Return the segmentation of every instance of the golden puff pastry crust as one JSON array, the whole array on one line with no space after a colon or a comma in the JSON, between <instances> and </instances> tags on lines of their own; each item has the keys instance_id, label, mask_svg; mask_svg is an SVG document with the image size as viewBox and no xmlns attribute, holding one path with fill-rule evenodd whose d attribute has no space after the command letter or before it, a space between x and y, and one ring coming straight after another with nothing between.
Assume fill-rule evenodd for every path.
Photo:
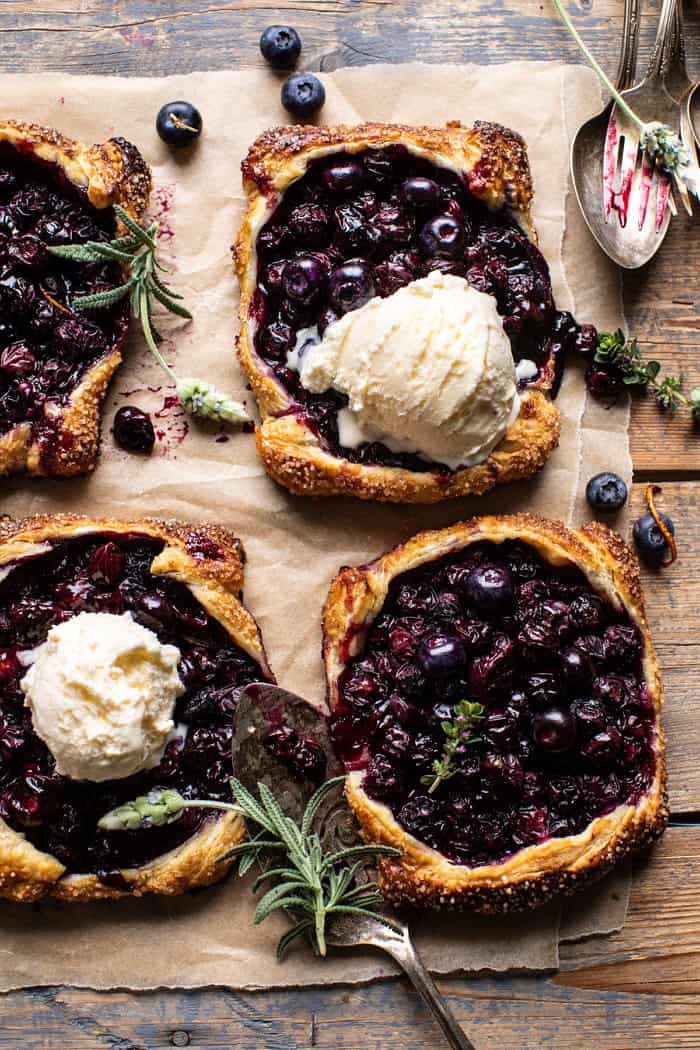
<instances>
[{"instance_id":1,"label":"golden puff pastry crust","mask_svg":"<svg viewBox=\"0 0 700 1050\"><path fill-rule=\"evenodd\" d=\"M257 449L270 476L297 495L352 495L362 499L394 502L431 503L487 491L497 484L529 478L541 469L560 437L559 411L539 389L528 389L522 397L522 412L485 463L444 474L353 463L324 450L317 434L292 409L294 401L255 350L256 316L254 300L257 281L257 237L289 186L303 175L310 161L339 151L356 152L398 143L433 162L465 174L471 193L493 210L510 209L532 241L537 241L531 217L532 185L525 144L517 133L492 123L477 122L469 129L454 121L441 128L369 123L356 126L341 125L333 127L297 126L275 128L264 133L255 141L242 165L244 188L249 202L233 248L240 289L238 357L256 396L263 422L256 429Z\"/></svg>"},{"instance_id":2,"label":"golden puff pastry crust","mask_svg":"<svg viewBox=\"0 0 700 1050\"><path fill-rule=\"evenodd\" d=\"M261 679L273 681L259 628L240 600L243 583L244 553L240 541L224 528L208 524L196 525L152 519L123 520L66 515L46 515L18 521L0 521L0 575L4 564L42 552L47 542L68 539L93 532L128 533L164 540L165 546L152 563L151 573L171 577L188 587L197 601L225 628L232 640L259 664ZM13 830L0 817L0 897L29 902L48 895L67 901L83 901L158 893L170 896L215 883L227 873L232 862L217 863L217 858L246 837L245 823L238 815L228 812L207 820L193 836L175 849L136 869L122 869L118 885L107 885L92 874L69 874L56 858L35 848L23 835ZM215 558L206 553L212 543L217 549Z\"/></svg>"},{"instance_id":3,"label":"golden puff pastry crust","mask_svg":"<svg viewBox=\"0 0 700 1050\"><path fill-rule=\"evenodd\" d=\"M382 607L391 579L417 566L480 541L501 542L515 538L533 546L542 558L554 565L575 565L585 573L592 587L619 609L624 608L641 633L644 645L643 670L646 685L656 713L655 774L647 792L636 805L625 804L591 822L580 834L555 838L524 848L501 862L472 868L452 862L402 829L388 806L369 797L362 787L364 772L349 772L346 781L346 795L367 841L386 843L402 850L401 858L380 860L380 882L383 894L394 904L470 909L484 913L504 913L539 906L557 894L573 892L605 874L613 865L651 844L663 831L668 817L664 753L664 735L661 720L663 695L660 672L646 617L637 560L618 535L597 522L573 531L557 521L520 514L475 518L442 530L423 532L365 566L343 568L331 584L323 616L324 639L323 648L329 709L333 710L339 702L339 682L349 660L363 650L366 631Z\"/></svg>"},{"instance_id":4,"label":"golden puff pastry crust","mask_svg":"<svg viewBox=\"0 0 700 1050\"><path fill-rule=\"evenodd\" d=\"M94 208L102 210L118 204L137 221L141 219L147 206L152 185L150 169L136 147L125 139L116 137L99 144L88 145L63 135L54 129L15 121L0 121L0 143L10 143L25 157L34 156L38 163L54 166L83 193ZM101 410L108 383L123 359L118 346L94 362L70 396L69 402L54 414L51 448L42 448L29 422L22 422L0 437L0 477L21 472L37 476L69 477L86 473L94 469L98 454Z\"/></svg>"}]
</instances>

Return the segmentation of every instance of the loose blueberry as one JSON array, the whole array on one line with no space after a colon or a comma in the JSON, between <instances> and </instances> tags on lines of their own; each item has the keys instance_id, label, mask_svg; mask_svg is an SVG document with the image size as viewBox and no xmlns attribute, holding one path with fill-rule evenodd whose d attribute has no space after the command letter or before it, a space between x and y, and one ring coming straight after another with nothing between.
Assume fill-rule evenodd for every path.
<instances>
[{"instance_id":1,"label":"loose blueberry","mask_svg":"<svg viewBox=\"0 0 700 1050\"><path fill-rule=\"evenodd\" d=\"M487 564L477 566L468 573L465 586L465 593L468 601L478 611L489 617L501 613L512 604L513 598L512 578L508 570L500 566Z\"/></svg>"},{"instance_id":2,"label":"loose blueberry","mask_svg":"<svg viewBox=\"0 0 700 1050\"><path fill-rule=\"evenodd\" d=\"M203 124L201 115L197 108L188 102L180 100L171 102L162 106L158 113L156 121L156 129L159 136L166 144L178 148L188 146L200 136Z\"/></svg>"},{"instance_id":3,"label":"loose blueberry","mask_svg":"<svg viewBox=\"0 0 700 1050\"><path fill-rule=\"evenodd\" d=\"M624 385L619 374L593 362L588 368L585 375L586 383L589 390L594 396L604 399L613 400L619 396L624 389Z\"/></svg>"},{"instance_id":4,"label":"loose blueberry","mask_svg":"<svg viewBox=\"0 0 700 1050\"><path fill-rule=\"evenodd\" d=\"M448 214L442 214L429 221L422 229L420 235L420 243L428 256L434 256L454 259L461 255L464 249L465 237L463 226L453 217Z\"/></svg>"},{"instance_id":5,"label":"loose blueberry","mask_svg":"<svg viewBox=\"0 0 700 1050\"><path fill-rule=\"evenodd\" d=\"M289 26L279 25L271 25L264 30L260 38L260 49L264 59L275 69L290 69L297 63L301 50L301 40L295 29Z\"/></svg>"},{"instance_id":6,"label":"loose blueberry","mask_svg":"<svg viewBox=\"0 0 700 1050\"><path fill-rule=\"evenodd\" d=\"M404 200L415 207L431 207L437 205L440 199L440 190L436 182L428 178L416 176L405 180L401 186L401 195Z\"/></svg>"},{"instance_id":7,"label":"loose blueberry","mask_svg":"<svg viewBox=\"0 0 700 1050\"><path fill-rule=\"evenodd\" d=\"M323 172L323 179L326 186L332 193L347 194L353 192L359 188L364 178L364 168L358 161L351 159L340 161L333 161Z\"/></svg>"},{"instance_id":8,"label":"loose blueberry","mask_svg":"<svg viewBox=\"0 0 700 1050\"><path fill-rule=\"evenodd\" d=\"M646 563L652 566L658 566L667 557L669 550L667 542L651 513L646 513L634 522L633 529L633 538L640 556ZM671 519L663 514L658 515L672 536L675 535L675 528Z\"/></svg>"},{"instance_id":9,"label":"loose blueberry","mask_svg":"<svg viewBox=\"0 0 700 1050\"><path fill-rule=\"evenodd\" d=\"M150 453L154 447L155 439L155 433L150 417L140 409L134 406L123 406L116 412L113 423L113 431L115 440L121 447L130 451L145 453Z\"/></svg>"},{"instance_id":10,"label":"loose blueberry","mask_svg":"<svg viewBox=\"0 0 700 1050\"><path fill-rule=\"evenodd\" d=\"M370 267L364 260L350 260L330 273L328 292L332 306L341 314L354 310L361 306L374 296L375 290Z\"/></svg>"},{"instance_id":11,"label":"loose blueberry","mask_svg":"<svg viewBox=\"0 0 700 1050\"><path fill-rule=\"evenodd\" d=\"M561 708L549 708L544 711L535 715L533 722L533 737L537 746L548 753L557 754L570 750L576 738L576 725L574 719L569 712Z\"/></svg>"},{"instance_id":12,"label":"loose blueberry","mask_svg":"<svg viewBox=\"0 0 700 1050\"><path fill-rule=\"evenodd\" d=\"M281 102L285 109L295 116L305 118L311 116L321 108L325 101L325 90L320 80L314 75L310 73L297 73L287 78L282 87L281 94Z\"/></svg>"},{"instance_id":13,"label":"loose blueberry","mask_svg":"<svg viewBox=\"0 0 700 1050\"><path fill-rule=\"evenodd\" d=\"M587 324L578 326L573 341L573 348L578 354L591 359L598 347L598 334L596 328L592 325Z\"/></svg>"},{"instance_id":14,"label":"loose blueberry","mask_svg":"<svg viewBox=\"0 0 700 1050\"><path fill-rule=\"evenodd\" d=\"M582 652L574 647L568 647L561 652L562 671L564 680L570 689L585 687L593 678L593 667L589 658Z\"/></svg>"},{"instance_id":15,"label":"loose blueberry","mask_svg":"<svg viewBox=\"0 0 700 1050\"><path fill-rule=\"evenodd\" d=\"M417 653L418 661L425 674L431 677L442 677L453 673L464 665L466 661L466 654L462 642L457 638L444 635L435 635L422 642Z\"/></svg>"},{"instance_id":16,"label":"loose blueberry","mask_svg":"<svg viewBox=\"0 0 700 1050\"><path fill-rule=\"evenodd\" d=\"M311 304L318 296L325 279L324 270L317 260L311 256L303 256L289 263L285 266L282 278L282 285L285 295L289 298L303 305Z\"/></svg>"},{"instance_id":17,"label":"loose blueberry","mask_svg":"<svg viewBox=\"0 0 700 1050\"><path fill-rule=\"evenodd\" d=\"M621 477L615 473L606 471L593 476L589 481L586 488L586 497L590 506L599 513L610 514L618 512L626 503L628 495L627 485Z\"/></svg>"}]
</instances>

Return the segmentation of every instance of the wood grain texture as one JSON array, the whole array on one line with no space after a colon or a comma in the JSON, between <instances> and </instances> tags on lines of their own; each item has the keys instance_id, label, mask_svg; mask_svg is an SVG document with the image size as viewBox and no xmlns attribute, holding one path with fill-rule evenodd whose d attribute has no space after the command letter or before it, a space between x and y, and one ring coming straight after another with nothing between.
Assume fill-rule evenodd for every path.
<instances>
[{"instance_id":1,"label":"wood grain texture","mask_svg":"<svg viewBox=\"0 0 700 1050\"><path fill-rule=\"evenodd\" d=\"M55 70L69 72L140 75L262 66L256 41L263 27L274 20L292 22L303 36L305 68L326 69L384 61L497 62L516 58L581 60L546 0L283 0L272 7L253 0L5 0L0 5L0 72ZM700 1050L700 828L671 828L636 880L627 925L619 935L564 948L562 972L548 977L444 981L440 983L478 1050L690 1050ZM224 991L101 994L73 989L39 989L0 998L0 1050L166 1050L177 1045L205 1050L289 1050L312 1047L347 1050L435 1050L443 1044L424 1008L404 982L391 981L358 988L240 994ZM700 778L697 725L700 720L700 440L684 422L664 420L652 403L640 403L633 413L632 442L637 475L668 478L660 504L676 521L680 552L678 564L662 574L645 573L649 614L666 679L671 801L675 814L700 810ZM654 263L625 279L625 302L630 331L639 337L645 350L699 386L700 244L691 219L678 218ZM568 7L579 28L609 72L615 69L623 0L570 0ZM688 13L688 49L696 74L700 69L700 11L696 3ZM661 0L645 2L641 59L648 55ZM634 486L634 512L643 506L643 485Z\"/></svg>"},{"instance_id":2,"label":"wood grain texture","mask_svg":"<svg viewBox=\"0 0 700 1050\"><path fill-rule=\"evenodd\" d=\"M696 862L698 830L674 827L667 834L648 863L640 866L626 926L619 935L564 947L561 973L535 978L444 980L439 984L478 1050L629 1050L683 1050L700 1046L700 873ZM443 1044L413 992L402 982L394 981L355 988L327 990L311 989L243 995L222 991L103 995L72 989L45 989L8 995L3 1001L0 1050L39 1050L58 1046L72 1050L158 1050L187 1045L208 1050L288 1050L311 1047L344 1050L436 1050Z\"/></svg>"}]
</instances>

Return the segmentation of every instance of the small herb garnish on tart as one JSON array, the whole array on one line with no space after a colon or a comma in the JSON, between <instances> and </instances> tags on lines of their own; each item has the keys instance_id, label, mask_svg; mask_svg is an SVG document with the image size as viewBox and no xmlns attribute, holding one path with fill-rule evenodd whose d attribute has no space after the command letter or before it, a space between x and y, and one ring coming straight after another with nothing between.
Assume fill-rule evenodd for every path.
<instances>
[{"instance_id":1,"label":"small herb garnish on tart","mask_svg":"<svg viewBox=\"0 0 700 1050\"><path fill-rule=\"evenodd\" d=\"M159 337L152 323L152 310L155 300L172 313L189 320L192 315L180 302L183 297L171 289L159 275L158 271L168 273L167 268L158 260L156 238L159 223L154 222L147 228L140 226L120 206L114 205L114 213L127 230L126 234L107 243L91 241L78 245L50 246L48 250L52 254L75 262L88 264L109 261L121 263L127 273L127 280L120 286L74 299L73 306L79 309L97 309L109 307L129 295L132 315L140 321L148 347L175 387L177 396L186 411L193 416L227 423L238 424L249 422L250 418L243 405L229 398L215 387L203 381L190 377L179 379L158 348Z\"/></svg>"},{"instance_id":2,"label":"small herb garnish on tart","mask_svg":"<svg viewBox=\"0 0 700 1050\"><path fill-rule=\"evenodd\" d=\"M481 703L462 700L456 704L451 721L442 721L441 726L446 738L442 758L434 760L432 773L421 778L421 783L428 786L428 793L433 794L440 784L454 776L458 771L458 758L469 746L480 742L481 738L472 731L485 716L485 709Z\"/></svg>"},{"instance_id":3,"label":"small herb garnish on tart","mask_svg":"<svg viewBox=\"0 0 700 1050\"><path fill-rule=\"evenodd\" d=\"M258 782L258 799L235 778L230 781L235 803L186 799L173 789L156 789L111 811L100 819L99 828L111 831L144 829L174 823L189 808L228 810L242 815L250 825L251 838L227 851L219 860L239 859L239 875L247 874L255 862L271 857L275 866L263 871L253 886L254 892L270 880L273 884L257 902L254 921L257 925L277 909L284 909L295 923L278 942L277 955L280 960L292 942L301 936L308 937L316 954L326 956L326 928L334 917L345 914L370 916L390 926L395 926L388 917L375 910L383 905L383 898L373 882L358 882L358 876L367 858L375 856L399 856L401 852L391 847L375 844L358 845L326 853L314 828L315 818L324 799L345 777L337 777L324 782L312 796L299 824L286 815L267 785Z\"/></svg>"}]
</instances>

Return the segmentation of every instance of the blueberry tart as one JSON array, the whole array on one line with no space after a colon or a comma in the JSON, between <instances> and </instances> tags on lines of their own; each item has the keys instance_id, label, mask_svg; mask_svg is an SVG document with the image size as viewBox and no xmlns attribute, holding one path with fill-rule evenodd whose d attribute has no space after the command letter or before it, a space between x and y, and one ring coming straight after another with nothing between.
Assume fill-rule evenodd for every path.
<instances>
[{"instance_id":1,"label":"blueberry tart","mask_svg":"<svg viewBox=\"0 0 700 1050\"><path fill-rule=\"evenodd\" d=\"M532 188L526 148L520 136L497 125L480 122L468 129L455 123L442 128L371 124L354 127L282 127L266 132L254 143L242 165L248 207L233 250L241 289L239 357L255 393L263 420L256 433L259 452L270 475L295 493L314 495L348 494L367 499L427 503L487 490L499 483L530 477L541 468L559 439L559 414L552 400L559 385L565 353L590 336L590 326L579 327L569 313L555 309L548 266L538 247L531 215Z\"/></svg>"},{"instance_id":2,"label":"blueberry tart","mask_svg":"<svg viewBox=\"0 0 700 1050\"><path fill-rule=\"evenodd\" d=\"M72 476L93 470L97 457L101 408L108 382L121 361L121 350L128 330L128 298L109 308L91 311L73 309L73 300L124 283L119 263L105 261L104 265L77 264L51 255L48 247L112 240L117 230L112 206L119 203L134 219L141 219L151 188L150 171L135 146L118 137L92 147L37 125L0 121L0 476L19 472L48 476Z\"/></svg>"},{"instance_id":3,"label":"blueberry tart","mask_svg":"<svg viewBox=\"0 0 700 1050\"><path fill-rule=\"evenodd\" d=\"M521 515L479 518L439 531L423 533L365 566L343 569L331 585L324 616L324 656L334 744L347 769L346 794L367 838L401 848L401 858L381 860L381 889L393 903L470 908L491 914L532 907L561 892L571 892L603 874L615 863L649 844L663 831L667 816L659 667L646 622L637 561L617 535L597 522L574 532L557 522Z\"/></svg>"},{"instance_id":4,"label":"blueberry tart","mask_svg":"<svg viewBox=\"0 0 700 1050\"><path fill-rule=\"evenodd\" d=\"M230 799L232 717L241 687L254 680L272 680L257 624L241 603L243 554L238 540L222 528L146 520L121 521L60 515L0 525L0 897L30 902L48 894L70 902L150 893L175 894L218 881L229 868L216 859L246 834L241 817L223 811L190 809L174 824L137 831L102 831L96 822L110 810L157 787L174 788L186 798Z\"/></svg>"}]
</instances>

